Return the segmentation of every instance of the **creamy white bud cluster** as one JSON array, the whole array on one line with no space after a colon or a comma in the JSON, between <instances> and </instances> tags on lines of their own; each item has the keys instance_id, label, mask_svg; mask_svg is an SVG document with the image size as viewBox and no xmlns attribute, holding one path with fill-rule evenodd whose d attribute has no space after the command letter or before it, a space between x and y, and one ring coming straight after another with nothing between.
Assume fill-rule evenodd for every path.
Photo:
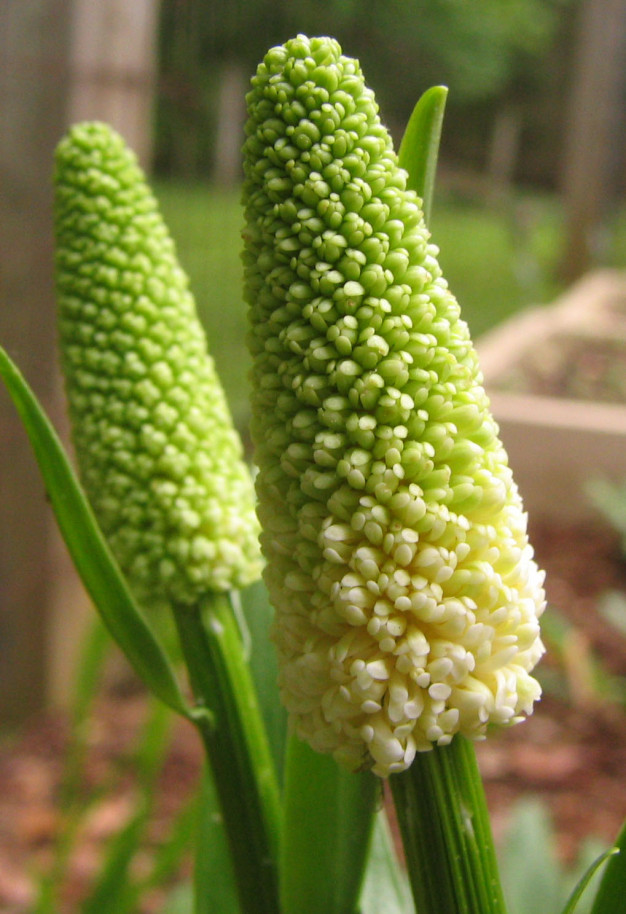
<instances>
[{"instance_id":1,"label":"creamy white bud cluster","mask_svg":"<svg viewBox=\"0 0 626 914\"><path fill-rule=\"evenodd\" d=\"M257 483L266 579L277 613L273 635L279 652L282 696L298 735L352 768L371 766L381 777L407 768L417 752L447 743L459 732L475 740L484 736L488 723L513 724L531 711L541 689L530 673L543 652L537 621L544 607L543 579L527 540L526 519L484 390L476 356L456 302L443 279L423 219L419 197L409 191L370 90L365 87L357 61L344 57L334 39L299 37L269 52L252 81L245 148L245 274L251 321L253 434L259 471Z\"/></svg>"}]
</instances>

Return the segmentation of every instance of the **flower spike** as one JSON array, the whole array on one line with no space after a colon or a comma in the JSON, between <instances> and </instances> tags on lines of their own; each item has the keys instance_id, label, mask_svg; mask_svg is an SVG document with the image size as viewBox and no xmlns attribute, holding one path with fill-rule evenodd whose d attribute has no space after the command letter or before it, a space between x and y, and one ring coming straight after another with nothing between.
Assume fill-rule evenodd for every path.
<instances>
[{"instance_id":1,"label":"flower spike","mask_svg":"<svg viewBox=\"0 0 626 914\"><path fill-rule=\"evenodd\" d=\"M513 724L531 712L541 689L530 673L543 652L537 620L544 608L543 580L526 537L526 517L489 409L475 352L457 303L443 279L416 194L410 191L357 61L343 56L335 39L299 37L269 51L251 83L245 146L245 277L251 320L253 434L259 471L257 483L266 579L277 613L273 635L279 652L282 697L300 737L354 769L369 766L381 777L407 768L417 752L448 743L457 732L475 740L484 736L488 723Z\"/></svg>"},{"instance_id":2,"label":"flower spike","mask_svg":"<svg viewBox=\"0 0 626 914\"><path fill-rule=\"evenodd\" d=\"M186 277L177 262L174 246L136 159L118 134L103 123L85 123L75 126L60 143L56 155L55 206L57 244L56 279L60 316L61 349L76 451L83 482L101 526L138 599L145 604L169 602L194 605L205 593L228 590L258 578L260 570L253 487L195 308Z\"/></svg>"}]
</instances>

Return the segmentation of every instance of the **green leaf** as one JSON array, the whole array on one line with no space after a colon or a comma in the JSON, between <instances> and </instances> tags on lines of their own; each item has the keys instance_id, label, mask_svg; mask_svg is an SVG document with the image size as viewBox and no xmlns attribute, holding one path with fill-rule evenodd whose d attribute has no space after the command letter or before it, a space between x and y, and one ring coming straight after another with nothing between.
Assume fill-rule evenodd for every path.
<instances>
[{"instance_id":1,"label":"green leaf","mask_svg":"<svg viewBox=\"0 0 626 914\"><path fill-rule=\"evenodd\" d=\"M115 836L108 848L105 864L94 889L80 908L81 914L126 914L129 909L126 900L129 888L128 879L129 865L137 850L143 837L147 822L146 810L140 809Z\"/></svg>"},{"instance_id":2,"label":"green leaf","mask_svg":"<svg viewBox=\"0 0 626 914\"><path fill-rule=\"evenodd\" d=\"M615 848L618 852L609 859L592 908L592 914L623 914L626 895L626 822L625 822L615 844Z\"/></svg>"},{"instance_id":3,"label":"green leaf","mask_svg":"<svg viewBox=\"0 0 626 914\"><path fill-rule=\"evenodd\" d=\"M194 914L193 901L193 887L188 884L182 884L175 887L170 893L166 899L161 914ZM237 914L236 910L233 910L233 914Z\"/></svg>"},{"instance_id":4,"label":"green leaf","mask_svg":"<svg viewBox=\"0 0 626 914\"><path fill-rule=\"evenodd\" d=\"M0 372L24 425L36 457L61 532L76 568L106 627L144 683L169 707L188 718L191 714L185 703L173 671L162 648L138 608L99 528L58 436L26 381L4 350L0 346Z\"/></svg>"},{"instance_id":5,"label":"green leaf","mask_svg":"<svg viewBox=\"0 0 626 914\"><path fill-rule=\"evenodd\" d=\"M539 799L529 798L521 801L515 806L500 857L502 880L511 914L522 914L533 911L555 912L559 909L565 896L562 891L562 876L555 853L552 827L544 804Z\"/></svg>"},{"instance_id":6,"label":"green leaf","mask_svg":"<svg viewBox=\"0 0 626 914\"><path fill-rule=\"evenodd\" d=\"M435 86L426 91L419 99L408 122L398 153L399 165L409 173L407 187L415 191L422 198L425 221L429 224L431 211L441 132L448 89L444 86Z\"/></svg>"},{"instance_id":7,"label":"green leaf","mask_svg":"<svg viewBox=\"0 0 626 914\"><path fill-rule=\"evenodd\" d=\"M577 884L569 897L565 906L561 914L573 914L583 894L594 876L602 865L612 856L620 853L616 847L612 847L604 852L595 859L587 869Z\"/></svg>"},{"instance_id":8,"label":"green leaf","mask_svg":"<svg viewBox=\"0 0 626 914\"><path fill-rule=\"evenodd\" d=\"M196 838L196 846L202 851L197 853L194 874L194 891L195 901L194 914L239 914L240 908L234 872L216 790L207 765L203 775L199 809L198 831Z\"/></svg>"},{"instance_id":9,"label":"green leaf","mask_svg":"<svg viewBox=\"0 0 626 914\"><path fill-rule=\"evenodd\" d=\"M360 903L361 914L415 914L415 909L412 899L407 875L400 866L393 844L390 830L385 812L381 809L376 816L369 858Z\"/></svg>"},{"instance_id":10,"label":"green leaf","mask_svg":"<svg viewBox=\"0 0 626 914\"><path fill-rule=\"evenodd\" d=\"M381 788L380 782L371 772L351 773L341 769L332 757L318 753L292 735L288 742L284 796L284 827L279 864L279 879L282 914L344 914L355 911L363 880L375 809Z\"/></svg>"},{"instance_id":11,"label":"green leaf","mask_svg":"<svg viewBox=\"0 0 626 914\"><path fill-rule=\"evenodd\" d=\"M278 667L276 651L269 637L269 633L274 613L264 581L258 581L241 592L241 599L244 616L247 624L252 646L249 664L266 730L279 781L282 785L287 733L287 714L280 700L278 685Z\"/></svg>"}]
</instances>

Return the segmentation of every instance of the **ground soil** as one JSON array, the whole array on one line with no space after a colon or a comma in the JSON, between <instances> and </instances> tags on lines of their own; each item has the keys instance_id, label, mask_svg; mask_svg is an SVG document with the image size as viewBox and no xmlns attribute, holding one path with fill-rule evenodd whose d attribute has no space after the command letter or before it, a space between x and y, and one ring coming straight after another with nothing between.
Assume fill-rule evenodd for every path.
<instances>
[{"instance_id":1,"label":"ground soil","mask_svg":"<svg viewBox=\"0 0 626 914\"><path fill-rule=\"evenodd\" d=\"M597 612L598 601L607 589L626 589L626 570L616 536L607 529L558 528L538 524L531 532L539 562L547 569L548 610L560 624L548 626L550 633L566 619L565 635L547 637L549 653L541 666L546 691L532 718L523 724L495 735L477 747L497 839L502 836L513 802L522 795L540 795L548 805L554 820L561 858L573 861L582 840L591 834L609 843L626 816L626 723L624 678L610 701L594 679L598 663L604 683L626 676L626 641ZM31 909L38 877L49 866L63 820L59 800L60 779L69 726L65 716L47 714L27 723L20 732L0 742L0 912L23 914ZM98 868L103 843L122 826L134 804L136 785L128 763L130 748L145 716L145 699L139 691L117 687L101 694L90 729L84 796L100 789L101 795L86 815L58 911L72 912ZM190 728L180 724L176 730L161 779L149 840L135 864L138 871L146 867L154 847L166 835L173 815L196 785L200 762L200 750ZM158 911L164 897L158 891L147 897L141 912Z\"/></svg>"}]
</instances>

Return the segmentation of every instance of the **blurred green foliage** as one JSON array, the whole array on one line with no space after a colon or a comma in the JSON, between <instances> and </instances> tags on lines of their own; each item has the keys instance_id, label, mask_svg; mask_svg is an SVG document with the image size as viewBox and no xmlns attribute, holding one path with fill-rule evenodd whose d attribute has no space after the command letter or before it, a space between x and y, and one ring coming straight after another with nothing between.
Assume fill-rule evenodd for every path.
<instances>
[{"instance_id":1,"label":"blurred green foliage","mask_svg":"<svg viewBox=\"0 0 626 914\"><path fill-rule=\"evenodd\" d=\"M542 131L557 129L563 111L562 92L570 55L572 22L580 0L483 0L479 3L462 0L294 0L163 0L161 7L160 52L160 88L157 115L156 161L159 172L210 175L217 114L217 98L224 65L238 65L247 80L269 48L300 32L336 36L346 54L359 59L369 84L376 87L377 98L391 132L400 135L417 99L430 85L445 84L450 88L449 109L454 112L455 132L444 130L442 156L467 164L468 159L486 155L494 112L511 104L524 107L525 132L533 133L533 123L540 123ZM537 146L536 130L532 146Z\"/></svg>"},{"instance_id":2,"label":"blurred green foliage","mask_svg":"<svg viewBox=\"0 0 626 914\"><path fill-rule=\"evenodd\" d=\"M603 843L592 837L586 839L573 866L565 867L558 858L556 840L547 808L539 798L529 796L518 801L512 810L508 827L499 855L502 880L510 914L534 914L538 912L555 912L561 910L575 886L607 847ZM601 873L599 870L592 878L576 908L576 914L586 914L590 911Z\"/></svg>"}]
</instances>

